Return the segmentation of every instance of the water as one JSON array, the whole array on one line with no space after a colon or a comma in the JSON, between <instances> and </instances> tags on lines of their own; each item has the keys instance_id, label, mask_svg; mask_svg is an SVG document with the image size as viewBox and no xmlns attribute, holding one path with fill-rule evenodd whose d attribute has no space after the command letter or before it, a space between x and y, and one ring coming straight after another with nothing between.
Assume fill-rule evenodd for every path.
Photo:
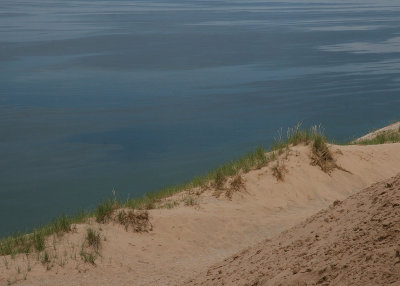
<instances>
[{"instance_id":1,"label":"water","mask_svg":"<svg viewBox=\"0 0 400 286\"><path fill-rule=\"evenodd\" d=\"M167 185L181 182L242 154L259 145L270 146L277 129L295 125L300 120L306 126L316 123L324 126L330 136L338 140L347 140L398 119L400 99L400 2L396 0L330 1L215 0L211 1L117 1L83 0L79 1L1 0L0 9L0 236L27 229L47 222L56 215L94 207L102 199L111 195L113 187L121 197L137 196Z\"/></svg>"}]
</instances>

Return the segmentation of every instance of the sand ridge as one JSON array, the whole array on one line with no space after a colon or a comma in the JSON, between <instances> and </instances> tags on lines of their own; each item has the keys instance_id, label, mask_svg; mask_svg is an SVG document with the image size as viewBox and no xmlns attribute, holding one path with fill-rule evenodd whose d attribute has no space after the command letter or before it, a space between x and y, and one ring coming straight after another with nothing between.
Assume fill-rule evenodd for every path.
<instances>
[{"instance_id":1,"label":"sand ridge","mask_svg":"<svg viewBox=\"0 0 400 286\"><path fill-rule=\"evenodd\" d=\"M283 154L280 159L288 170L283 182L276 181L269 166L244 174L245 190L234 193L231 200L223 196L216 198L211 190L195 196L196 204L187 206L183 203L173 209L160 209L150 210L150 214L153 231L146 233L134 233L115 223L101 224L92 221L87 224L77 225L77 230L55 239L54 246L50 240L47 250L52 256L51 267L38 261L33 255L26 257L22 254L15 257L6 257L8 266L0 260L0 285L11 283L19 285L179 285L223 259L266 238L270 239L328 206L336 200L341 200L375 182L395 175L400 169L400 143L368 146L330 146L338 164L349 172L336 169L330 174L326 174L316 166L311 166L309 145L292 147L288 155ZM81 245L88 227L98 230L101 234L102 246L95 266L83 262L80 258ZM172 199L184 200L186 196L196 194L195 190L190 194L182 193Z\"/></svg>"},{"instance_id":2,"label":"sand ridge","mask_svg":"<svg viewBox=\"0 0 400 286\"><path fill-rule=\"evenodd\" d=\"M387 132L393 132L400 131L400 122L396 122L389 125L374 131L367 134L353 141L354 142L356 143L360 141L373 139L374 138L381 134L383 134Z\"/></svg>"},{"instance_id":3,"label":"sand ridge","mask_svg":"<svg viewBox=\"0 0 400 286\"><path fill-rule=\"evenodd\" d=\"M400 175L372 185L343 201L337 200L328 208L321 211L294 227L283 232L272 240L268 239L237 254L210 268L194 279L188 281L185 285L312 285L400 285Z\"/></svg>"}]
</instances>

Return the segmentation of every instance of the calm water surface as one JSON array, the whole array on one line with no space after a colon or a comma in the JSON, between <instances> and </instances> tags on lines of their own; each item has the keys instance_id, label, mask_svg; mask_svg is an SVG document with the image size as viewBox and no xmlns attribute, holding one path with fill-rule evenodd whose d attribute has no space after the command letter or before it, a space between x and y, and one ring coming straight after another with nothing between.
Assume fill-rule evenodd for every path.
<instances>
[{"instance_id":1,"label":"calm water surface","mask_svg":"<svg viewBox=\"0 0 400 286\"><path fill-rule=\"evenodd\" d=\"M57 215L93 207L115 188L121 197L133 197L170 184L181 182L246 152L258 145L270 146L278 128L286 128L302 121L305 126L321 122L330 136L338 140L347 140L399 118L400 94L400 4L399 0L329 1L263 1L259 0L167 1L111 1L1 0L0 5L0 236L27 229L45 222Z\"/></svg>"}]
</instances>

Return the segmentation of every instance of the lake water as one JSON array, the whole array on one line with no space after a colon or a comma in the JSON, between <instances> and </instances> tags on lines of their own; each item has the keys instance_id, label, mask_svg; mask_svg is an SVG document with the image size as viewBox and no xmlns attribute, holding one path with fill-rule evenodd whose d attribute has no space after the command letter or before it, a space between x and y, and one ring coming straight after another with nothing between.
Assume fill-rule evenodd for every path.
<instances>
[{"instance_id":1,"label":"lake water","mask_svg":"<svg viewBox=\"0 0 400 286\"><path fill-rule=\"evenodd\" d=\"M113 187L121 197L134 197L167 185L181 182L253 149L256 145L270 146L278 129L293 126L301 120L304 126L322 123L328 135L340 141L350 139L399 119L400 92L400 0L328 1L271 1L267 0L159 1L99 1L1 0L0 5L0 236L27 229L50 220L57 215L92 208L101 200L110 196Z\"/></svg>"}]
</instances>

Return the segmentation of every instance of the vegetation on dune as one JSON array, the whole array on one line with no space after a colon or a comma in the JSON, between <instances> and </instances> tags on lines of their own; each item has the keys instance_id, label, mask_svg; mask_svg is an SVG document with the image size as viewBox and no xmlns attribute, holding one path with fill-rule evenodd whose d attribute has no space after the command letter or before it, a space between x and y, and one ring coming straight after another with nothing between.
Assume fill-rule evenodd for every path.
<instances>
[{"instance_id":1,"label":"vegetation on dune","mask_svg":"<svg viewBox=\"0 0 400 286\"><path fill-rule=\"evenodd\" d=\"M228 199L232 199L233 193L238 192L243 189L245 188L244 181L243 177L241 175L237 175L231 180L230 185L225 194Z\"/></svg>"},{"instance_id":2,"label":"vegetation on dune","mask_svg":"<svg viewBox=\"0 0 400 286\"><path fill-rule=\"evenodd\" d=\"M181 185L170 186L155 192L148 193L142 197L127 200L123 202L115 197L100 203L94 211L84 213L74 216L61 216L50 224L36 229L27 234L17 234L0 240L0 255L14 255L18 253L29 253L35 251L40 252L46 250L46 239L51 235L61 235L72 230L74 224L85 222L89 218L93 216L98 223L105 223L111 220L119 222L126 227L131 225L134 229L140 219L140 228L145 225L148 220L148 214L131 212L121 212L115 216L115 211L122 208L137 210L148 210L157 207L173 208L177 202L169 202L169 205L158 205L162 200L179 192L196 188L206 188L211 186L220 191L230 182L226 196L231 199L233 193L241 189L244 183L241 175L255 169L259 169L278 159L280 155L289 150L290 146L301 144L311 144L312 161L328 173L334 162L327 144L327 139L318 125L310 129L302 129L300 124L293 128L289 128L284 136L282 131L278 133L275 143L270 150L259 147L240 158L226 163L202 176L195 177L190 181ZM376 138L357 142L357 144L380 144L388 142L400 142L400 130L379 134ZM280 165L272 168L278 180L283 180L286 169ZM95 255L82 250L81 257L94 264ZM185 205L194 205L196 201L187 199Z\"/></svg>"},{"instance_id":3,"label":"vegetation on dune","mask_svg":"<svg viewBox=\"0 0 400 286\"><path fill-rule=\"evenodd\" d=\"M185 198L184 202L185 206L194 206L198 205L198 202L196 200L193 196L187 196L189 197Z\"/></svg>"},{"instance_id":4,"label":"vegetation on dune","mask_svg":"<svg viewBox=\"0 0 400 286\"><path fill-rule=\"evenodd\" d=\"M100 233L95 230L91 229L93 228L88 228L87 231L86 240L88 244L88 246L92 247L97 251L99 250L101 242Z\"/></svg>"},{"instance_id":5,"label":"vegetation on dune","mask_svg":"<svg viewBox=\"0 0 400 286\"><path fill-rule=\"evenodd\" d=\"M117 219L120 224L124 226L127 231L130 227L134 232L148 232L152 230L152 224L150 223L150 219L149 212L146 210L142 211L130 210L121 210L118 214Z\"/></svg>"},{"instance_id":6,"label":"vegetation on dune","mask_svg":"<svg viewBox=\"0 0 400 286\"><path fill-rule=\"evenodd\" d=\"M272 167L271 168L272 174L277 180L278 181L284 181L284 179L285 175L288 171L284 163L277 161L275 165Z\"/></svg>"},{"instance_id":7,"label":"vegetation on dune","mask_svg":"<svg viewBox=\"0 0 400 286\"><path fill-rule=\"evenodd\" d=\"M333 169L337 167L336 163L333 157L333 155L329 149L325 138L321 137L316 137L313 141L312 145L311 146L311 160L312 160L311 164L320 167L323 172L328 173L332 171Z\"/></svg>"},{"instance_id":8,"label":"vegetation on dune","mask_svg":"<svg viewBox=\"0 0 400 286\"><path fill-rule=\"evenodd\" d=\"M59 236L63 234L72 230L72 225L74 224L83 222L87 218L87 214L81 213L75 216L67 216L63 215L58 218L51 223L45 226L35 229L31 233L27 234L16 234L6 238L0 239L0 255L12 255L18 253L29 253L33 251L43 251L45 248L46 238L51 235L55 234Z\"/></svg>"},{"instance_id":9,"label":"vegetation on dune","mask_svg":"<svg viewBox=\"0 0 400 286\"><path fill-rule=\"evenodd\" d=\"M71 230L73 224L84 222L90 217L95 217L96 221L100 223L105 223L111 219L115 210L124 207L139 210L147 210L155 208L157 203L163 199L183 191L198 187L204 187L211 183L217 188L222 188L228 177L239 175L241 172L246 173L251 170L261 168L270 162L276 160L277 156L281 154L292 145L296 145L302 143L308 144L314 138L321 136L321 129L315 127L310 130L302 130L299 123L295 128L288 129L285 139L281 132L272 148L268 151L261 147L256 148L255 150L236 160L231 161L204 175L193 178L191 181L180 185L170 186L155 192L148 193L142 197L132 199L122 202L115 197L107 200L99 204L93 212L80 213L79 215L68 217L63 215L50 224L36 229L28 234L17 234L0 240L0 255L8 255L18 253L29 253L33 251L43 251L46 246L46 238L53 234L61 235Z\"/></svg>"},{"instance_id":10,"label":"vegetation on dune","mask_svg":"<svg viewBox=\"0 0 400 286\"><path fill-rule=\"evenodd\" d=\"M80 253L81 258L85 263L89 263L93 265L95 265L95 261L98 255L99 255L99 251L101 246L101 237L99 232L88 227L86 236L83 244L82 245Z\"/></svg>"},{"instance_id":11,"label":"vegetation on dune","mask_svg":"<svg viewBox=\"0 0 400 286\"><path fill-rule=\"evenodd\" d=\"M400 126L398 130L392 130L381 132L374 137L369 139L365 139L354 142L351 144L369 145L373 145L389 143L396 143L400 142Z\"/></svg>"},{"instance_id":12,"label":"vegetation on dune","mask_svg":"<svg viewBox=\"0 0 400 286\"><path fill-rule=\"evenodd\" d=\"M103 202L98 205L94 212L95 216L97 222L101 223L105 223L109 220L110 220L113 213L116 208L118 208L119 203L115 200L107 199L109 200L107 200Z\"/></svg>"}]
</instances>

